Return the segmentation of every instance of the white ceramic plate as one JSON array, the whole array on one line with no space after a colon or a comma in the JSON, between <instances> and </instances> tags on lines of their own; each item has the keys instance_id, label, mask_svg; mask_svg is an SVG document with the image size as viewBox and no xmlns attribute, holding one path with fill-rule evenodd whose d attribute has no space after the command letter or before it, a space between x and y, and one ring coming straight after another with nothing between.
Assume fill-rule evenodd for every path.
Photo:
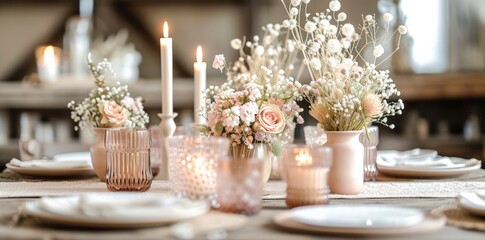
<instances>
[{"instance_id":1,"label":"white ceramic plate","mask_svg":"<svg viewBox=\"0 0 485 240\"><path fill-rule=\"evenodd\" d=\"M402 151L388 150L378 151L378 155L381 157L386 158L386 157L394 159L396 161L404 160L409 161L414 161L414 160L418 161L429 158L433 158L437 156L438 154L439 153L435 150L427 149L412 149L414 150Z\"/></svg>"},{"instance_id":2,"label":"white ceramic plate","mask_svg":"<svg viewBox=\"0 0 485 240\"><path fill-rule=\"evenodd\" d=\"M53 156L53 159L59 161L78 160L86 160L91 161L91 157L90 152L72 152L68 153L64 153Z\"/></svg>"},{"instance_id":3,"label":"white ceramic plate","mask_svg":"<svg viewBox=\"0 0 485 240\"><path fill-rule=\"evenodd\" d=\"M360 238L364 236L370 237L371 236L387 236L390 238L400 236L414 235L436 231L445 226L446 222L446 217L442 215L427 215L421 223L409 227L391 228L343 228L323 227L304 224L294 220L290 211L285 211L275 216L273 220L276 225L287 230L309 233L327 235L331 234L334 235L348 235Z\"/></svg>"},{"instance_id":4,"label":"white ceramic plate","mask_svg":"<svg viewBox=\"0 0 485 240\"><path fill-rule=\"evenodd\" d=\"M398 166L386 164L383 160L378 157L376 161L379 173L395 176L402 177L452 177L470 173L474 171L479 170L481 166L481 161L476 160L470 164L464 167L456 168L449 168L437 167L425 166L421 167L413 166ZM471 160L461 158L451 157L450 160L456 163L462 162L469 161Z\"/></svg>"},{"instance_id":5,"label":"white ceramic plate","mask_svg":"<svg viewBox=\"0 0 485 240\"><path fill-rule=\"evenodd\" d=\"M151 211L151 213L141 217L140 212L129 216L130 209L126 209L123 217L119 214L110 216L102 215L93 215L93 216L82 214L71 207L77 207L79 202L79 196L68 196L64 197L50 198L50 204L55 204L56 200L59 205L58 209L48 207L49 205L42 203L40 199L36 201L25 204L25 213L37 220L42 222L61 225L78 227L114 229L115 228L138 228L158 226L176 222L205 214L209 211L209 207L207 203L202 201L193 202L185 199L157 197L162 201L171 202L165 206L153 207L142 209L138 209L142 212ZM110 193L112 197L130 195L126 193ZM148 195L143 195L137 194L136 198L143 198Z\"/></svg>"},{"instance_id":6,"label":"white ceramic plate","mask_svg":"<svg viewBox=\"0 0 485 240\"><path fill-rule=\"evenodd\" d=\"M292 209L292 217L298 222L305 224L322 227L343 228L392 228L407 227L415 225L421 222L424 218L424 212L418 209L384 205L318 205L314 206L305 206Z\"/></svg>"},{"instance_id":7,"label":"white ceramic plate","mask_svg":"<svg viewBox=\"0 0 485 240\"><path fill-rule=\"evenodd\" d=\"M57 168L53 169L37 167L18 167L8 163L6 165L7 168L16 173L22 175L40 177L72 177L89 176L94 175L94 171L91 167L73 168Z\"/></svg>"},{"instance_id":8,"label":"white ceramic plate","mask_svg":"<svg viewBox=\"0 0 485 240\"><path fill-rule=\"evenodd\" d=\"M457 204L466 211L472 214L480 216L485 216L485 190L481 190L483 191L473 192L461 193L457 198Z\"/></svg>"}]
</instances>

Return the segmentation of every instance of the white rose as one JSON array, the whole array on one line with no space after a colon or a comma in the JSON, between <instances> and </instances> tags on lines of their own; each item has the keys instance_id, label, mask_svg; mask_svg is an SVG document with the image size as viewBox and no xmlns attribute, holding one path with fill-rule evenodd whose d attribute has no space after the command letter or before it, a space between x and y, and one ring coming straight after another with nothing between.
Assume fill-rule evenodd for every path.
<instances>
[{"instance_id":1,"label":"white rose","mask_svg":"<svg viewBox=\"0 0 485 240\"><path fill-rule=\"evenodd\" d=\"M102 127L106 127L110 128L115 127L119 127L123 126L123 124L127 119L129 115L129 111L125 108L119 105L114 101L108 101L98 108L102 116L101 122L102 126Z\"/></svg>"}]
</instances>

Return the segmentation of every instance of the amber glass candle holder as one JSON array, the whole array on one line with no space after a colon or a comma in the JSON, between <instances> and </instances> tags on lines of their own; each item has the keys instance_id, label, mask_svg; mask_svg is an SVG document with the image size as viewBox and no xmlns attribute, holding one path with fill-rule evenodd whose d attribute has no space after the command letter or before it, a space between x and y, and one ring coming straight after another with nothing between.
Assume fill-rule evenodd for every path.
<instances>
[{"instance_id":1,"label":"amber glass candle holder","mask_svg":"<svg viewBox=\"0 0 485 240\"><path fill-rule=\"evenodd\" d=\"M106 180L107 188L111 191L145 191L149 189L151 185L153 176L152 175L150 160L150 131L145 129L108 129L106 132L105 145L106 151L107 169Z\"/></svg>"},{"instance_id":2,"label":"amber glass candle holder","mask_svg":"<svg viewBox=\"0 0 485 240\"><path fill-rule=\"evenodd\" d=\"M179 196L186 197L192 199L203 199L215 202L216 188L216 172L217 162L221 159L228 157L230 140L226 138L199 136L174 136L165 139L169 162L169 176L172 186L173 191Z\"/></svg>"},{"instance_id":3,"label":"amber glass candle holder","mask_svg":"<svg viewBox=\"0 0 485 240\"><path fill-rule=\"evenodd\" d=\"M328 196L329 190L327 182L328 174L332 161L332 150L328 147L313 147L311 148L304 145L290 145L285 147L283 154L283 159L286 171L287 192L286 203L288 207L294 207L308 205L327 204L329 200Z\"/></svg>"},{"instance_id":4,"label":"amber glass candle holder","mask_svg":"<svg viewBox=\"0 0 485 240\"><path fill-rule=\"evenodd\" d=\"M364 130L359 138L364 147L364 170L363 168L364 174L364 181L375 181L378 174L378 171L376 163L377 155L377 146L379 142L379 130L377 126L371 126L367 128L367 134L365 130Z\"/></svg>"},{"instance_id":5,"label":"amber glass candle holder","mask_svg":"<svg viewBox=\"0 0 485 240\"><path fill-rule=\"evenodd\" d=\"M263 160L260 158L251 158L247 159L231 158L229 157L221 159L218 163L217 174L217 201L219 210L223 212L251 215L258 213L261 209L263 183L261 180L263 172Z\"/></svg>"}]
</instances>

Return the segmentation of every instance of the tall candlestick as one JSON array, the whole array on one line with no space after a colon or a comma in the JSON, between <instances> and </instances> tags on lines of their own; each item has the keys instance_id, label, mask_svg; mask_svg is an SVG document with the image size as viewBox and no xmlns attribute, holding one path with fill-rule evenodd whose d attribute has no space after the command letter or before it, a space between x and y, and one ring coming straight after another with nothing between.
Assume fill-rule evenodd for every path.
<instances>
[{"instance_id":1,"label":"tall candlestick","mask_svg":"<svg viewBox=\"0 0 485 240\"><path fill-rule=\"evenodd\" d=\"M160 38L161 60L161 70L162 92L162 115L169 116L173 114L173 61L172 42L172 38L169 38L168 29L169 31L167 22L164 22L163 31L163 38Z\"/></svg>"},{"instance_id":2,"label":"tall candlestick","mask_svg":"<svg viewBox=\"0 0 485 240\"><path fill-rule=\"evenodd\" d=\"M174 134L176 127L174 119L177 115L177 113L173 113L173 65L172 40L173 39L168 37L168 26L167 22L164 22L163 33L163 38L160 38L161 58L161 68L162 90L162 114L157 115L161 118L160 128L162 135L161 147L162 151L162 169L160 175L162 179L168 179L168 170L167 172L168 160L167 151L164 144L165 138L170 137Z\"/></svg>"},{"instance_id":3,"label":"tall candlestick","mask_svg":"<svg viewBox=\"0 0 485 240\"><path fill-rule=\"evenodd\" d=\"M202 50L201 46L197 46L196 60L197 60L194 64L194 119L195 124L205 124L206 121L205 116L205 95L203 92L206 88L206 63L202 61L203 57L202 56Z\"/></svg>"}]
</instances>

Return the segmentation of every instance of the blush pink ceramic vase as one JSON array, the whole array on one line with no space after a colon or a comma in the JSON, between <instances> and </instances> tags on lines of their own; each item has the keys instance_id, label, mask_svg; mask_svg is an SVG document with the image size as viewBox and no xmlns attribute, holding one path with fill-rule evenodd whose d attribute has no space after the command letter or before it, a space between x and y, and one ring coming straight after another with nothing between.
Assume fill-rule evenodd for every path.
<instances>
[{"instance_id":1,"label":"blush pink ceramic vase","mask_svg":"<svg viewBox=\"0 0 485 240\"><path fill-rule=\"evenodd\" d=\"M95 128L96 142L90 148L91 159L94 171L100 180L104 182L106 177L107 168L106 161L105 136L107 128Z\"/></svg>"},{"instance_id":2,"label":"blush pink ceramic vase","mask_svg":"<svg viewBox=\"0 0 485 240\"><path fill-rule=\"evenodd\" d=\"M359 137L362 131L325 131L327 138L325 145L331 147L333 152L333 163L330 170L328 180L330 191L335 194L356 195L362 192L364 179L363 170L364 147L359 140Z\"/></svg>"}]
</instances>

